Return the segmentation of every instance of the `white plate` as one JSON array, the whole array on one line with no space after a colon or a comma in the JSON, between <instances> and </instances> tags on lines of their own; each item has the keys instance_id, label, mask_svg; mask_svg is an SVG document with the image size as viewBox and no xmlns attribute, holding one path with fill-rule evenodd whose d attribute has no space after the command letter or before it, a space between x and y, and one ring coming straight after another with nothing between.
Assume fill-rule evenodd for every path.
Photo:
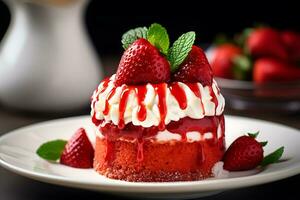
<instances>
[{"instance_id":1,"label":"white plate","mask_svg":"<svg viewBox=\"0 0 300 200\"><path fill-rule=\"evenodd\" d=\"M230 177L225 179L209 179L201 181L185 182L153 183L134 183L109 179L99 175L92 170L76 169L45 161L39 158L35 153L39 145L46 141L60 138L67 139L73 134L75 130L82 126L91 129L90 117L86 116L55 120L30 126L16 130L5 135L0 138L0 163L3 167L16 173L37 180L54 184L99 191L104 192L111 192L122 195L144 197L149 195L153 198L158 197L186 198L206 196L218 192L225 190L244 187L266 183L292 176L300 173L300 156L299 152L300 140L300 131L281 125L269 122L246 118L230 116L226 116L226 143L231 144L232 140L248 131L262 131L258 138L262 141L268 140L269 142L264 153L268 153L282 145L285 146L284 158L289 160L271 165L261 171L255 170L236 173L230 173Z\"/></svg>"}]
</instances>

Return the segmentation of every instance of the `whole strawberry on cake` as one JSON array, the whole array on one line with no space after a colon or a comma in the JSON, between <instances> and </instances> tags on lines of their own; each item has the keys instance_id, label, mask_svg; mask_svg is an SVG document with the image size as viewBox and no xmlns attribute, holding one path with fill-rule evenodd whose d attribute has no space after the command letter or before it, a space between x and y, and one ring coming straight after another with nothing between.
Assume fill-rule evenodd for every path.
<instances>
[{"instance_id":1,"label":"whole strawberry on cake","mask_svg":"<svg viewBox=\"0 0 300 200\"><path fill-rule=\"evenodd\" d=\"M102 81L93 94L91 106L92 121L96 130L96 142L94 164L94 168L97 172L110 178L138 182L191 181L204 179L213 176L212 169L222 158L225 151L225 132L223 111L225 102L213 77L212 70L202 49L194 44L195 32L188 32L180 36L171 47L166 29L160 25L155 23L148 28L144 27L135 28L125 33L122 38L122 43L125 50L119 64L116 74Z\"/></svg>"}]
</instances>

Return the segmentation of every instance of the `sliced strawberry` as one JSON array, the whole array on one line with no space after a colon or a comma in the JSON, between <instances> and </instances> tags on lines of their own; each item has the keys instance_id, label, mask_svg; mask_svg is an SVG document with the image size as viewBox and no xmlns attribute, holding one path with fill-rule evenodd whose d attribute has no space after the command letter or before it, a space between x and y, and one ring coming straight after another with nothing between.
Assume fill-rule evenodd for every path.
<instances>
[{"instance_id":1,"label":"sliced strawberry","mask_svg":"<svg viewBox=\"0 0 300 200\"><path fill-rule=\"evenodd\" d=\"M248 170L252 169L256 167L262 162L263 158L263 148L261 144L255 140L255 138L248 136L242 136L238 138L230 145L223 158L224 164L224 169L231 171L237 171Z\"/></svg>"},{"instance_id":2,"label":"sliced strawberry","mask_svg":"<svg viewBox=\"0 0 300 200\"><path fill-rule=\"evenodd\" d=\"M147 40L142 38L135 41L124 53L119 64L118 70L117 70L115 83L118 87L123 84L132 85L144 84L149 83L157 83L168 82L170 79L170 65L166 58L161 55L157 48L150 44Z\"/></svg>"},{"instance_id":3,"label":"sliced strawberry","mask_svg":"<svg viewBox=\"0 0 300 200\"><path fill-rule=\"evenodd\" d=\"M277 58L283 60L287 60L288 58L288 54L279 32L271 28L259 28L251 32L246 42L247 47L251 55L255 57L272 57Z\"/></svg>"},{"instance_id":4,"label":"sliced strawberry","mask_svg":"<svg viewBox=\"0 0 300 200\"><path fill-rule=\"evenodd\" d=\"M211 85L213 76L212 70L209 64L205 54L202 49L194 45L189 53L187 57L181 65L180 65L178 70L173 74L173 81L178 81L186 83L200 82L204 85Z\"/></svg>"},{"instance_id":5,"label":"sliced strawberry","mask_svg":"<svg viewBox=\"0 0 300 200\"><path fill-rule=\"evenodd\" d=\"M71 167L80 168L93 168L94 149L92 145L87 136L85 129L81 128L76 131L76 132L71 138L66 145L62 154L60 158L60 163Z\"/></svg>"},{"instance_id":6,"label":"sliced strawberry","mask_svg":"<svg viewBox=\"0 0 300 200\"><path fill-rule=\"evenodd\" d=\"M214 75L218 77L233 79L234 77L234 72L233 68L234 66L233 59L237 56L241 55L242 53L242 49L235 45L227 43L216 47L216 48L212 50L212 56L210 61Z\"/></svg>"}]
</instances>

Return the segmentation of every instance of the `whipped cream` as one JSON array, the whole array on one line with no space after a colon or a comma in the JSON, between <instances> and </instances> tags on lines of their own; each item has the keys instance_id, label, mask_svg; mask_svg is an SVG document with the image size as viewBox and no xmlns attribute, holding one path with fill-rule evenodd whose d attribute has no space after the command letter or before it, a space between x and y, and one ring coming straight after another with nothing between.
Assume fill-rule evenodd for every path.
<instances>
[{"instance_id":1,"label":"whipped cream","mask_svg":"<svg viewBox=\"0 0 300 200\"><path fill-rule=\"evenodd\" d=\"M179 87L183 90L186 95L186 101L187 105L185 109L181 108L176 98L171 93L170 87L166 86L166 96L165 100L166 106L166 115L164 120L164 124L168 124L172 121L177 121L185 117L189 117L195 119L200 119L206 116L218 116L222 114L224 110L225 101L223 97L220 93L217 84L214 80L211 86L207 86L203 87L203 85L199 83L195 83L200 91L201 97L196 96L187 84L178 82ZM103 120L107 122L111 122L117 126L119 123L119 108L121 97L123 90L126 85L116 87L114 84L115 75L112 75L108 82L103 81L99 86L92 96L91 113L92 116L99 120ZM124 114L124 123L127 124L132 121L133 125L146 127L157 126L159 125L161 118L159 107L159 100L157 92L155 90L155 86L150 83L146 85L146 94L143 102L146 109L146 116L145 120L141 121L138 119L137 114L139 109L138 98L135 90L130 90ZM111 96L108 102L109 111L105 114L103 112L106 106L106 100L110 94ZM212 95L216 97L214 103ZM111 90L115 90L113 94Z\"/></svg>"}]
</instances>

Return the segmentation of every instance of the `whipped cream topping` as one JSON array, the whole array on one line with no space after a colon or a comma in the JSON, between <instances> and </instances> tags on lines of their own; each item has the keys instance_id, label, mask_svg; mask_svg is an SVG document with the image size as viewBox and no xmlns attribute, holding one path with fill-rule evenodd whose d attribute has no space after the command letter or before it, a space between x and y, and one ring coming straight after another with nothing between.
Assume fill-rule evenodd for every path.
<instances>
[{"instance_id":1,"label":"whipped cream topping","mask_svg":"<svg viewBox=\"0 0 300 200\"><path fill-rule=\"evenodd\" d=\"M211 86L204 86L199 83L193 83L192 86L179 82L175 83L177 90L183 91L183 93L176 93L177 91L172 90L171 86L166 84L159 84L159 88L163 88L164 97L163 99L157 89L157 84L147 84L145 87L145 93L142 102L145 114L144 120L138 116L141 109L141 102L137 90L134 86L128 86L124 85L116 87L114 83L115 75L112 75L109 79L102 81L92 96L91 115L98 120L103 120L106 122L111 122L116 125L119 125L122 118L124 124L133 123L133 125L146 127L159 126L162 120L165 125L173 121L177 121L182 118L187 117L195 119L200 119L206 116L218 116L222 114L224 110L225 101L223 97L220 93L216 82L214 80ZM166 107L164 109L165 114L162 114L162 107ZM126 99L124 100L125 92L126 94ZM197 90L199 95L194 91Z\"/></svg>"}]
</instances>

